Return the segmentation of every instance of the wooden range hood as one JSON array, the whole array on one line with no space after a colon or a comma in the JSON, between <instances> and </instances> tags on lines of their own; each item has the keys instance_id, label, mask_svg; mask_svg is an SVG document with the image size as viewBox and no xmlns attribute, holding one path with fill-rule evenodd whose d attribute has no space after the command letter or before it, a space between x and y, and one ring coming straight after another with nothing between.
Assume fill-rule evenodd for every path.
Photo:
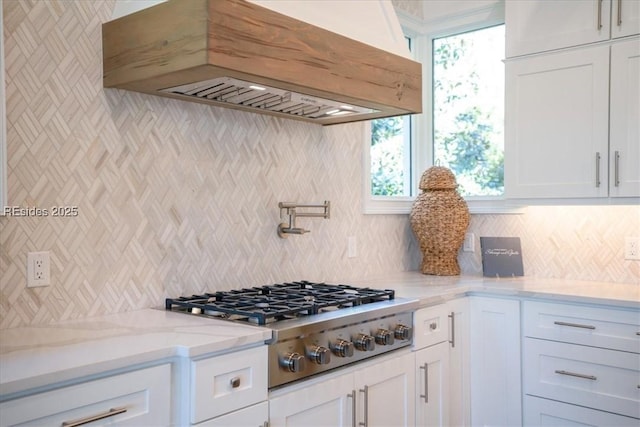
<instances>
[{"instance_id":1,"label":"wooden range hood","mask_svg":"<svg viewBox=\"0 0 640 427\"><path fill-rule=\"evenodd\" d=\"M103 83L105 88L116 88L268 114L326 125L417 113L422 111L421 65L417 62L296 19L244 0L169 0L157 5L103 24Z\"/></svg>"}]
</instances>

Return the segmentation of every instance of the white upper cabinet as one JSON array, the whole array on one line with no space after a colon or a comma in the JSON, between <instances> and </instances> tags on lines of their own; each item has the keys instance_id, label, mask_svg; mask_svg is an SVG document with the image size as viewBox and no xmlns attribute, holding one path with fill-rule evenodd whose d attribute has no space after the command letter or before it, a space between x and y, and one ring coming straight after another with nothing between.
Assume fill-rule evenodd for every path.
<instances>
[{"instance_id":1,"label":"white upper cabinet","mask_svg":"<svg viewBox=\"0 0 640 427\"><path fill-rule=\"evenodd\" d=\"M633 198L640 197L640 52L640 38L635 37L606 43L511 59L506 63L505 194L510 199L554 199Z\"/></svg>"},{"instance_id":2,"label":"white upper cabinet","mask_svg":"<svg viewBox=\"0 0 640 427\"><path fill-rule=\"evenodd\" d=\"M591 43L640 33L640 3L636 0L557 0L551 1L529 0L509 0L505 4L506 38L506 56L512 57Z\"/></svg>"},{"instance_id":3,"label":"white upper cabinet","mask_svg":"<svg viewBox=\"0 0 640 427\"><path fill-rule=\"evenodd\" d=\"M631 197L640 195L640 42L635 39L612 44L611 48L610 117L610 146L609 189L611 197ZM640 5L640 0L635 4Z\"/></svg>"},{"instance_id":4,"label":"white upper cabinet","mask_svg":"<svg viewBox=\"0 0 640 427\"><path fill-rule=\"evenodd\" d=\"M640 195L640 37L640 1L634 0L514 0L506 2L506 45L508 58L506 62L505 173L505 196L511 199L573 199L618 198L617 203L627 203Z\"/></svg>"},{"instance_id":5,"label":"white upper cabinet","mask_svg":"<svg viewBox=\"0 0 640 427\"><path fill-rule=\"evenodd\" d=\"M607 197L608 122L609 46L598 45L576 50L564 51L510 60L506 65L505 182L505 193L508 198L582 198Z\"/></svg>"}]
</instances>

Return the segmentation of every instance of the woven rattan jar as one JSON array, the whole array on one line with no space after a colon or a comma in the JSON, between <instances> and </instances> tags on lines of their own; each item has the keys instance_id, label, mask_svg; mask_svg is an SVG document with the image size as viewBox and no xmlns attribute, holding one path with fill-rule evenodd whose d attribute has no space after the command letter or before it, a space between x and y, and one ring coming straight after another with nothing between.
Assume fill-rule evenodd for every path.
<instances>
[{"instance_id":1,"label":"woven rattan jar","mask_svg":"<svg viewBox=\"0 0 640 427\"><path fill-rule=\"evenodd\" d=\"M421 192L416 199L413 205L410 216L411 226L419 242L421 251L423 255L421 269L423 274L446 276L459 275L460 269L457 259L458 252L463 243L470 217L467 204L457 191L457 183L454 175L447 167L435 166L426 170L422 176L419 185Z\"/></svg>"}]
</instances>

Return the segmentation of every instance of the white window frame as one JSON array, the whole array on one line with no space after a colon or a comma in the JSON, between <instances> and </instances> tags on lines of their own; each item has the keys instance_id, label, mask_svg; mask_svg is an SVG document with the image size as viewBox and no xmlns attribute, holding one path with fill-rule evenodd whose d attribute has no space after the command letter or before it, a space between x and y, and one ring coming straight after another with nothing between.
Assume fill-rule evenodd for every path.
<instances>
[{"instance_id":1,"label":"white window frame","mask_svg":"<svg viewBox=\"0 0 640 427\"><path fill-rule=\"evenodd\" d=\"M5 208L3 207L8 206L8 186L7 182L8 178L8 164L6 134L6 115L5 92L5 71L4 51L3 28L3 0L0 0L0 216L4 216Z\"/></svg>"},{"instance_id":2,"label":"white window frame","mask_svg":"<svg viewBox=\"0 0 640 427\"><path fill-rule=\"evenodd\" d=\"M418 184L422 173L433 164L433 135L431 131L433 114L432 83L432 48L434 39L498 25L504 24L504 4L500 2L488 7L477 9L464 14L447 17L438 21L424 22L398 10L399 19L405 35L411 38L415 60L422 63L423 113L411 116L413 120L411 132L412 144L411 148L412 194L419 194ZM371 196L371 125L366 121L363 138L363 201L362 206L364 214L409 214L416 196ZM465 197L471 214L496 214L523 213L523 207L501 197Z\"/></svg>"}]
</instances>

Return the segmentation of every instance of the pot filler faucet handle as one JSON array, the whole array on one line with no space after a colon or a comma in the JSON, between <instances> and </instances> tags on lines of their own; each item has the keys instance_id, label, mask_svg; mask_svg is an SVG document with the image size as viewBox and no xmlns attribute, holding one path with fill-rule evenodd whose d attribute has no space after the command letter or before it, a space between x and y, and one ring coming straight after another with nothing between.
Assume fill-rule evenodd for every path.
<instances>
[{"instance_id":1,"label":"pot filler faucet handle","mask_svg":"<svg viewBox=\"0 0 640 427\"><path fill-rule=\"evenodd\" d=\"M311 217L329 219L330 215L330 201L326 201L322 204L300 204L284 202L279 202L280 216L282 219L284 211L284 215L288 216L288 223L280 223L278 226L278 237L285 238L290 234L295 234L302 235L311 231L303 228L301 228L296 226L296 217ZM322 209L322 212L299 212L298 209Z\"/></svg>"}]
</instances>

